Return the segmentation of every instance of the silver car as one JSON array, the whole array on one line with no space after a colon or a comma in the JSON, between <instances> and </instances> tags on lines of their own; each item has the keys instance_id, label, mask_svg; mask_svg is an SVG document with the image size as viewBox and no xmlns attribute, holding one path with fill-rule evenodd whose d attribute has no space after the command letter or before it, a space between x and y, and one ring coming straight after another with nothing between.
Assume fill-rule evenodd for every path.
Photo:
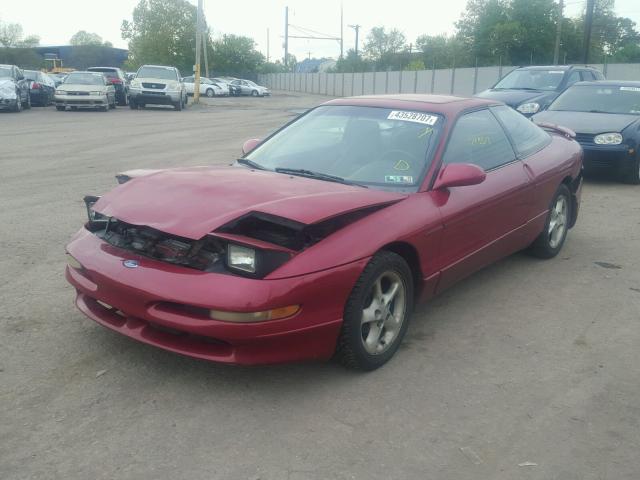
<instances>
[{"instance_id":1,"label":"silver car","mask_svg":"<svg viewBox=\"0 0 640 480\"><path fill-rule=\"evenodd\" d=\"M75 109L82 108L99 109L106 111L112 108L116 108L115 88L103 73L95 72L77 71L79 72L71 72L57 88L54 95L54 102L58 111L64 111L68 107Z\"/></svg>"},{"instance_id":2,"label":"silver car","mask_svg":"<svg viewBox=\"0 0 640 480\"><path fill-rule=\"evenodd\" d=\"M239 89L239 95L263 96L267 96L272 95L270 91L267 87L261 86L249 80L236 79L230 82L231 86Z\"/></svg>"}]
</instances>

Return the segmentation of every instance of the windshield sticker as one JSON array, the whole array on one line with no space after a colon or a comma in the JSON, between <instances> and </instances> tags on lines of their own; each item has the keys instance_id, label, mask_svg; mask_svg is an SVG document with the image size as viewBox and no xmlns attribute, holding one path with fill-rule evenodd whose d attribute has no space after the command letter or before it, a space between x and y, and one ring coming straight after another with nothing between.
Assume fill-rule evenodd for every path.
<instances>
[{"instance_id":1,"label":"windshield sticker","mask_svg":"<svg viewBox=\"0 0 640 480\"><path fill-rule=\"evenodd\" d=\"M427 125L435 125L438 120L438 117L433 115L418 112L402 111L391 111L387 118L389 120L396 120L412 122L419 123Z\"/></svg>"},{"instance_id":2,"label":"windshield sticker","mask_svg":"<svg viewBox=\"0 0 640 480\"><path fill-rule=\"evenodd\" d=\"M429 127L426 127L422 132L418 134L418 138L421 138L431 134L433 132L433 128Z\"/></svg>"},{"instance_id":3,"label":"windshield sticker","mask_svg":"<svg viewBox=\"0 0 640 480\"><path fill-rule=\"evenodd\" d=\"M620 87L620 91L627 91L640 92L640 87Z\"/></svg>"},{"instance_id":4,"label":"windshield sticker","mask_svg":"<svg viewBox=\"0 0 640 480\"><path fill-rule=\"evenodd\" d=\"M407 161L403 160L398 160L394 166L393 168L396 170L405 171L409 170L411 167L409 163Z\"/></svg>"},{"instance_id":5,"label":"windshield sticker","mask_svg":"<svg viewBox=\"0 0 640 480\"><path fill-rule=\"evenodd\" d=\"M385 183L404 184L412 184L413 182L413 177L411 176L404 176L389 175L385 176Z\"/></svg>"}]
</instances>

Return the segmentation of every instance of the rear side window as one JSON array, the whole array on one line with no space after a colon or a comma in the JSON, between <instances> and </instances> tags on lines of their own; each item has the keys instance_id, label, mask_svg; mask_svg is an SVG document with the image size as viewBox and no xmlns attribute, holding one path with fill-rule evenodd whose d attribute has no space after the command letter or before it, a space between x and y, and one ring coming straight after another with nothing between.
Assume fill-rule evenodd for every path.
<instances>
[{"instance_id":1,"label":"rear side window","mask_svg":"<svg viewBox=\"0 0 640 480\"><path fill-rule=\"evenodd\" d=\"M550 137L546 132L529 120L509 107L505 106L493 107L492 110L498 118L511 138L517 152L520 157L525 157L534 153L544 148L550 141Z\"/></svg>"},{"instance_id":2,"label":"rear side window","mask_svg":"<svg viewBox=\"0 0 640 480\"><path fill-rule=\"evenodd\" d=\"M567 80L567 82L565 88L568 87L581 80L580 76L580 72L576 70L572 71Z\"/></svg>"},{"instance_id":3,"label":"rear side window","mask_svg":"<svg viewBox=\"0 0 640 480\"><path fill-rule=\"evenodd\" d=\"M515 160L515 154L507 137L501 126L489 110L486 109L463 115L457 122L450 137L443 159L443 164L456 163L468 163L477 165L487 171L509 163Z\"/></svg>"}]
</instances>

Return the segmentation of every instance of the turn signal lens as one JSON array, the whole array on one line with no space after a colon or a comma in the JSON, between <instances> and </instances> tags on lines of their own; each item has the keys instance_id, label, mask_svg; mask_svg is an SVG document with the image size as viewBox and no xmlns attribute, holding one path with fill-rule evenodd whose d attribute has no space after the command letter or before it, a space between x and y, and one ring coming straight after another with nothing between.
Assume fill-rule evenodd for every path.
<instances>
[{"instance_id":1,"label":"turn signal lens","mask_svg":"<svg viewBox=\"0 0 640 480\"><path fill-rule=\"evenodd\" d=\"M282 319L296 314L300 309L300 305L289 305L291 306L282 307L266 311L256 312L250 312L246 313L242 312L231 312L215 310L210 310L209 315L211 319L228 322L245 323Z\"/></svg>"},{"instance_id":2,"label":"turn signal lens","mask_svg":"<svg viewBox=\"0 0 640 480\"><path fill-rule=\"evenodd\" d=\"M71 267L75 269L82 269L83 267L81 263L71 255L67 253L67 264Z\"/></svg>"}]
</instances>

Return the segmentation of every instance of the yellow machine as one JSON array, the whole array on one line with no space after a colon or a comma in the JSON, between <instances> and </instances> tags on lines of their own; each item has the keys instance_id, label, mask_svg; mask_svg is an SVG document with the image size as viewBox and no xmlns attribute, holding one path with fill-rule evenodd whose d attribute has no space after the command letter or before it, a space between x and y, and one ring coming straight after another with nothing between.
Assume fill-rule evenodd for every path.
<instances>
[{"instance_id":1,"label":"yellow machine","mask_svg":"<svg viewBox=\"0 0 640 480\"><path fill-rule=\"evenodd\" d=\"M72 68L66 68L62 66L62 60L56 57L52 57L48 58L45 57L46 71L49 73L69 73L75 70Z\"/></svg>"}]
</instances>

